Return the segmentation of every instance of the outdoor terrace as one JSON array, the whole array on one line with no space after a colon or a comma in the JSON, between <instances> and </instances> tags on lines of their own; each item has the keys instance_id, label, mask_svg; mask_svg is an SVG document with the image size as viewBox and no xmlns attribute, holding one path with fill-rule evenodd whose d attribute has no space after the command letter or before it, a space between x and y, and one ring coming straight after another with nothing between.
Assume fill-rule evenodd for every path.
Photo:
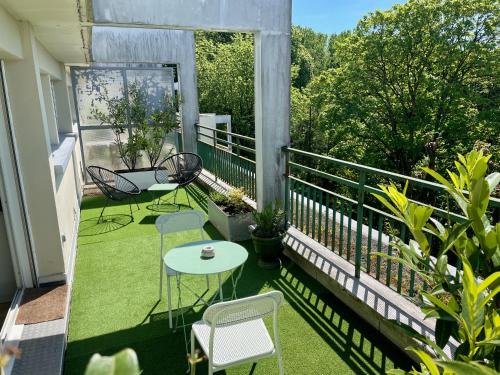
<instances>
[{"instance_id":1,"label":"outdoor terrace","mask_svg":"<svg viewBox=\"0 0 500 375\"><path fill-rule=\"evenodd\" d=\"M65 360L65 374L82 374L92 353L111 354L130 346L137 352L140 364L145 374L167 373L182 374L187 370L186 352L182 328L173 333L168 327L166 299L158 301L158 266L159 238L154 223L159 214L170 212L173 207L153 205L147 193L142 193L139 203L140 210L135 209L133 223L128 215L128 206L116 204L106 209L105 222L98 224L97 220L105 198L101 196L87 196L83 201L71 305L68 342ZM251 242L246 242L242 245L248 250L249 254L237 291L239 297L249 296L275 289L284 292L286 302L280 312L280 331L286 373L307 374L380 374L395 366L409 367L411 363L404 354L293 262L284 256L282 269L264 270L258 267ZM196 209L206 212L206 190L192 184L187 190ZM277 373L275 358L259 362L254 374L268 374ZM199 238L196 234L185 233L169 237L168 248ZM198 277L183 280L200 293L205 285ZM204 230L210 238L221 239L220 235L208 221ZM203 310L198 308L185 314L189 322L201 318ZM228 374L248 374L251 366L240 366L227 371ZM186 306L193 302L189 293L182 293ZM206 363L198 368L198 373L206 373ZM186 203L185 196L181 191L182 203ZM174 289L172 301L176 301L176 293ZM215 288L208 293L216 293Z\"/></svg>"}]
</instances>

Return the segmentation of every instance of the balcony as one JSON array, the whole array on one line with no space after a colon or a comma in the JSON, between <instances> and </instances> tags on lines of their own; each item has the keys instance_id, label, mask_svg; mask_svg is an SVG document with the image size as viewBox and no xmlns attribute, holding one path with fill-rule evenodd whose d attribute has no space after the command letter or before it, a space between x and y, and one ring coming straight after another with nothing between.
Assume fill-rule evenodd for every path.
<instances>
[{"instance_id":1,"label":"balcony","mask_svg":"<svg viewBox=\"0 0 500 375\"><path fill-rule=\"evenodd\" d=\"M236 293L238 297L257 296L271 290L282 292L286 300L278 318L286 374L376 374L399 368L407 370L422 363L422 355L404 350L421 342L441 371L452 365L466 334L481 332L468 341L489 349L473 349L464 366L492 366L497 339L478 339L495 334L497 290L489 281L499 276L499 174L482 175L499 166L481 154L480 172L462 162L460 178L450 175L455 188L437 183L314 153L314 141L323 141L320 129L346 126L349 133L350 111L338 125L336 108L366 101L364 95L380 95L364 77L349 89L321 99L329 116L313 116L313 94L300 112L306 117L293 120L294 104L307 98L293 94L308 92L309 82L326 94L354 76L331 76L316 86L313 78L323 79L323 73L344 70L336 67L344 53L329 42L343 42L352 56L348 65L358 69L358 57L379 55L351 47L361 40L316 35L336 53L320 75L312 72L306 82L294 82L296 54L309 70L309 56L293 53L292 0L146 0L139 5L135 0L56 0L52 6L6 0L0 4L0 78L0 364L4 365L4 347L20 347L23 356L8 362L6 374L83 374L92 354L112 355L125 348L135 349L143 373L186 373L190 324L202 317L206 307L187 291L173 313L186 319L186 328L170 329L166 298L158 298L160 237L155 224L158 217L180 210L196 210L209 217L208 194L242 187L247 205L259 213L274 203L284 210L283 248L278 269L264 269L249 240L237 247L248 255ZM461 119L476 131L439 146L448 156L469 147L481 148L495 137L493 117L495 82L483 85L483 73L495 70L485 63L496 51L487 37L481 45L461 36L475 34L466 28L483 18L476 28L492 33L495 13L482 3L472 10L472 0L457 11L436 2L413 2L393 8L404 16L378 17L382 20L419 22L420 32L410 23L406 33L376 23L357 28L358 32L378 33L379 28L393 32L391 40L407 34L418 45L415 35L442 35L441 47L422 45L439 58L425 56L422 68L412 67L428 86L413 90L397 82L401 95L385 90L404 114L399 116L385 103L358 110L362 125L366 111L376 113L387 106L388 123L377 115L365 126L375 133L378 125L391 127L396 158L414 146L417 151L401 170L411 171L425 160L424 148L438 148L439 133L453 133L466 108L471 117ZM253 70L246 65L242 96L204 83L229 97L245 98L245 110L234 124L246 135L231 131L231 116L222 113L218 121L227 121L225 130L204 123L200 108L238 113L219 103L202 102L215 93L203 90L200 78L211 77L197 58L195 31L245 33L245 59L237 52L236 64L253 59ZM156 183L157 162L176 152L196 153L203 161L202 173L179 193L180 205L156 203L147 189ZM110 203L91 183L88 167L92 165L144 178L144 186L118 192L129 199L128 204ZM476 74L467 79L471 98L454 97L453 90L468 91L433 65L449 49L457 62L481 51L492 55L474 57L478 69L462 67ZM418 233L423 243L414 244L416 221L402 220L401 212L415 203L432 208L432 218L455 228L425 221ZM213 302L219 291L214 281L206 292L202 281L182 270L186 286ZM241 365L224 371L228 374L277 373L273 359L259 362L256 369ZM396 81L407 74L413 86L413 73L401 73L414 58L411 43L398 43L408 49L404 63L390 63ZM191 232L168 236L166 250L199 239ZM479 327L464 333L466 324L477 324L470 316L461 302L469 302L482 312ZM418 144L400 145L397 126L409 126L409 139L420 137ZM223 238L209 219L203 229L208 238ZM401 198L406 208L389 210L383 199ZM223 290L226 296L234 289L232 274L224 273ZM465 288L481 282L488 283L469 299ZM303 124L320 135L301 142ZM491 121L486 140L476 139L484 121ZM403 262L406 246L420 263ZM375 78L386 85L385 61L374 61L385 68ZM446 38L441 29L453 28L459 37ZM443 117L448 108L461 107L448 121ZM393 194L384 188L389 183L406 194ZM428 29L425 17L443 21ZM410 109L419 103L437 113ZM416 330L399 331L392 320ZM425 131L425 136L412 130L417 121ZM405 93L407 89L423 95L419 99ZM197 373L207 372L207 363L202 362ZM355 90L361 98L347 102ZM331 154L331 139L322 150ZM211 69L215 78L225 69ZM377 65L365 60L365 70ZM130 205L133 196L138 198L137 207ZM366 144L350 143L351 150ZM374 38L375 47L387 46ZM332 144L345 141L340 134ZM441 77L439 84L426 77ZM343 97L330 109L330 101ZM450 191L463 200L450 199ZM172 301L180 296L174 287ZM486 152L498 152L496 145Z\"/></svg>"},{"instance_id":2,"label":"balcony","mask_svg":"<svg viewBox=\"0 0 500 375\"><path fill-rule=\"evenodd\" d=\"M394 319L410 325L418 331L432 336L434 331L433 321L425 321L413 300L418 291L429 288L415 273L399 263L371 253L379 252L392 255L391 238L396 235L407 241L408 233L405 224L371 199L370 193L381 193L373 182L396 181L410 181L410 195L435 204L436 215L460 221L463 217L442 207L439 197L443 190L441 185L295 149L289 148L282 151L287 154L286 198L285 206L290 227L285 242L287 248L281 269L273 271L259 269L251 241L243 243L249 254L238 290L238 298L274 290L285 293L286 301L280 320L286 368L302 373L383 373L393 367L410 368L413 362L401 349L411 341L384 325L385 319ZM125 206L115 206L108 211L105 223L98 224L97 219L104 202L103 197L88 197L83 201L79 238L79 255L77 261L65 369L66 373L81 373L91 354L95 352L111 354L125 347L136 349L142 366L147 373L155 373L167 368L178 374L186 368L183 330L169 331L165 300L157 299L158 285L157 258L160 239L153 224L159 215L175 210L173 206L157 207L145 192L140 198L140 210L134 211L135 221L131 222ZM221 130L210 129L197 125L197 150L204 163L204 169L196 184L186 190L197 210L207 213L207 192L211 190L225 191L233 186L244 186L249 204L255 205L255 170L253 138ZM201 318L204 308L186 309L194 302L193 298L184 300L187 319L190 323ZM258 365L257 373L275 372L275 362L271 360ZM206 224L205 232L212 240L222 238L210 222ZM169 247L192 240L198 237L174 236ZM204 284L195 278L188 281L191 288L202 294ZM454 352L456 345L452 339L444 350ZM227 373L244 373L249 369L243 366ZM493 210L500 208L498 200L492 199ZM212 295L218 291L214 288L207 292ZM229 279L224 287L229 291ZM315 351L303 350L310 347Z\"/></svg>"},{"instance_id":3,"label":"balcony","mask_svg":"<svg viewBox=\"0 0 500 375\"><path fill-rule=\"evenodd\" d=\"M96 224L104 199L100 196L84 197L78 243L79 248L74 279L67 352L65 359L65 374L82 374L92 353L112 354L128 346L136 350L144 374L163 373L181 374L187 369L186 352L182 328L174 333L168 327L165 298L158 302L158 262L159 238L154 223L160 212L151 211L151 199L144 193L139 202L140 210L134 210L135 221L131 223L126 204L107 208L105 222ZM382 373L395 366L407 368L409 363L404 354L392 343L381 336L320 284L293 262L283 257L283 268L276 270L262 270L258 266L251 242L243 242L249 254L237 291L239 297L249 296L275 289L284 292L286 302L280 314L280 329L287 372L315 374L337 373L368 374ZM197 185L187 189L195 209L206 212L206 190ZM275 359L259 362L255 374L276 373ZM199 320L204 309L199 307L186 312L187 321ZM173 237L170 246L198 239L195 235ZM208 222L204 230L211 239L221 239L220 233ZM195 291L202 292L204 284L194 277L186 281ZM228 374L247 374L250 366L242 366L227 370ZM185 292L185 306L195 302ZM198 373L206 373L206 364L198 368ZM181 193L183 203L187 204L186 197ZM213 287L208 293L217 293ZM177 301L175 292L172 300Z\"/></svg>"}]
</instances>

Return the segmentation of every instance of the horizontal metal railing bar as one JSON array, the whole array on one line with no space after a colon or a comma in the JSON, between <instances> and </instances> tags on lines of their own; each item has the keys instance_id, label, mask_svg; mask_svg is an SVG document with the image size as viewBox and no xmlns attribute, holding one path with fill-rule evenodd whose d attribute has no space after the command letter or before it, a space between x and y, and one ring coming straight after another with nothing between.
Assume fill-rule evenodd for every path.
<instances>
[{"instance_id":1,"label":"horizontal metal railing bar","mask_svg":"<svg viewBox=\"0 0 500 375\"><path fill-rule=\"evenodd\" d=\"M226 148L219 145L216 146L218 147L215 147L198 139L198 142L200 142L208 146L208 147L215 148L226 153L244 160L253 164L257 163L255 161L247 158L241 155L239 155L233 152L231 152Z\"/></svg>"},{"instance_id":2,"label":"horizontal metal railing bar","mask_svg":"<svg viewBox=\"0 0 500 375\"><path fill-rule=\"evenodd\" d=\"M342 200L344 200L353 204L359 203L355 200L342 195L337 193L335 193L327 189L318 186L313 184L294 176L290 175L289 178L296 181L300 183L308 186L333 196Z\"/></svg>"},{"instance_id":3,"label":"horizontal metal railing bar","mask_svg":"<svg viewBox=\"0 0 500 375\"><path fill-rule=\"evenodd\" d=\"M354 204L358 204L358 201L337 193L332 192L332 191L318 186L303 180L292 175L290 175L289 178L319 190L336 197L340 199L348 201ZM445 217L449 216L455 220L461 222L467 219L463 216L459 215L447 212L447 211L431 206L438 216ZM393 215L389 213L366 204L362 204L363 207L383 215L388 218L390 218L402 223L402 220ZM378 193L385 195L381 190L371 188L368 190L377 190ZM423 204L417 201L411 200L413 202Z\"/></svg>"},{"instance_id":4,"label":"horizontal metal railing bar","mask_svg":"<svg viewBox=\"0 0 500 375\"><path fill-rule=\"evenodd\" d=\"M226 153L244 160L250 162L250 163L255 164L255 161L252 160L240 155L236 154L233 152L231 152L228 150L219 146L215 147L219 150L226 152ZM210 145L208 146L213 147L215 146L210 146Z\"/></svg>"},{"instance_id":5,"label":"horizontal metal railing bar","mask_svg":"<svg viewBox=\"0 0 500 375\"><path fill-rule=\"evenodd\" d=\"M418 185L430 188L434 190L445 191L445 186L441 184L423 180L416 178L387 171L350 162L326 156L291 148L285 147L283 151L294 153L305 156L318 159L345 167L362 171L372 174L378 174L387 177L410 181ZM306 167L296 163L290 162L290 163L297 167L307 168L309 172L317 171L319 173L328 175L337 178L341 178L341 177L333 175L308 167ZM490 197L490 202L493 208L500 207L500 199L494 197ZM372 187L369 189L375 189L378 194L381 191ZM346 180L352 183L354 181ZM354 184L358 185L355 181ZM352 184L348 185L352 187ZM466 190L464 193L468 193Z\"/></svg>"},{"instance_id":6,"label":"horizontal metal railing bar","mask_svg":"<svg viewBox=\"0 0 500 375\"><path fill-rule=\"evenodd\" d=\"M204 126L199 124L195 124L196 127L206 129L211 131L225 134L243 139L250 141L255 142L255 138L250 137L231 132L226 131L221 129L216 129ZM204 136L208 136L209 135L199 133Z\"/></svg>"},{"instance_id":7,"label":"horizontal metal railing bar","mask_svg":"<svg viewBox=\"0 0 500 375\"><path fill-rule=\"evenodd\" d=\"M163 70L171 68L175 68L175 66L174 65L165 67L135 67L117 66L111 65L109 66L93 66L89 67L81 66L72 66L71 69L76 71L77 70L130 70Z\"/></svg>"},{"instance_id":8,"label":"horizontal metal railing bar","mask_svg":"<svg viewBox=\"0 0 500 375\"><path fill-rule=\"evenodd\" d=\"M214 138L210 136L202 134L199 134L197 141L202 142L204 141L199 138L202 137L206 137L217 141L217 143L223 143L229 146L229 145L239 149L242 150L255 154L255 150L251 148L237 144L233 142L228 141L217 138ZM207 143L205 143L209 146L213 147L214 146Z\"/></svg>"},{"instance_id":9,"label":"horizontal metal railing bar","mask_svg":"<svg viewBox=\"0 0 500 375\"><path fill-rule=\"evenodd\" d=\"M320 171L316 169L301 165L294 162L289 162L290 167L291 166L316 175L320 177L322 177L338 183L346 185L353 188L358 188L359 184L358 183L342 177L330 174L326 172Z\"/></svg>"}]
</instances>

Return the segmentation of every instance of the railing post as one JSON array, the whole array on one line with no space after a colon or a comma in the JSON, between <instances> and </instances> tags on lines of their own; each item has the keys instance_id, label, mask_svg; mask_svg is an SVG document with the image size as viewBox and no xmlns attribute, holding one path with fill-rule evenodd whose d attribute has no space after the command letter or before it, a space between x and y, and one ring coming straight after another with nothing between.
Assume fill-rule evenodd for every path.
<instances>
[{"instance_id":1,"label":"railing post","mask_svg":"<svg viewBox=\"0 0 500 375\"><path fill-rule=\"evenodd\" d=\"M289 206L291 198L290 197L289 171L289 160L290 156L286 146L284 146L283 148L282 146L282 151L285 155L285 171L284 175L285 181L285 200L284 204L285 216L285 223L287 229L289 226L289 219L290 217Z\"/></svg>"},{"instance_id":2,"label":"railing post","mask_svg":"<svg viewBox=\"0 0 500 375\"><path fill-rule=\"evenodd\" d=\"M358 202L356 218L357 222L356 237L355 260L355 277L360 279L361 263L361 254L363 238L363 232L362 234L363 224L363 214L364 198L364 194L366 178L366 174L364 171L360 171L359 175L358 190L358 196L357 198Z\"/></svg>"},{"instance_id":3,"label":"railing post","mask_svg":"<svg viewBox=\"0 0 500 375\"><path fill-rule=\"evenodd\" d=\"M215 164L214 162L214 169L215 181L217 182L218 180L218 176L220 172L219 163L218 164L217 153L217 134L215 129L214 128L212 132L213 142L213 152Z\"/></svg>"}]
</instances>

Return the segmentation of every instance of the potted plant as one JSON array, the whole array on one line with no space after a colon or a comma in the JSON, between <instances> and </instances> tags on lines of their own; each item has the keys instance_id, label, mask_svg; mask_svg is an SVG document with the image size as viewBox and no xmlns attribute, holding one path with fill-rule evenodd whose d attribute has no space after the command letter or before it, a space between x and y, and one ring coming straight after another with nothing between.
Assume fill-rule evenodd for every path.
<instances>
[{"instance_id":1,"label":"potted plant","mask_svg":"<svg viewBox=\"0 0 500 375\"><path fill-rule=\"evenodd\" d=\"M226 239L232 241L244 241L250 239L250 234L248 230L249 225L255 224L252 214L252 208L245 203L243 199L245 191L241 188L231 190L225 195L214 191L209 194L208 205L208 212L209 220Z\"/></svg>"},{"instance_id":2,"label":"potted plant","mask_svg":"<svg viewBox=\"0 0 500 375\"><path fill-rule=\"evenodd\" d=\"M277 202L274 204L269 204L260 212L254 212L253 215L256 223L256 227L251 233L251 237L253 241L255 251L259 258L258 263L263 268L272 269L280 266L280 261L279 257L283 250L283 246L282 242L286 232L285 217L285 212L281 207L281 203Z\"/></svg>"},{"instance_id":3,"label":"potted plant","mask_svg":"<svg viewBox=\"0 0 500 375\"><path fill-rule=\"evenodd\" d=\"M119 97L109 97L106 88L97 100L105 105L105 110L94 108L92 113L100 123L111 126L115 138L113 143L117 148L117 152L126 169L115 171L136 184L142 191L155 183L154 174L155 168L160 159L166 140L167 134L175 130L177 125L175 106L171 98L165 97L160 107L152 111L148 107L145 92L134 83L128 86L128 96L124 94ZM144 152L148 160L148 167L138 169L138 163ZM128 124L132 124L132 133L128 134ZM174 151L170 148L169 155Z\"/></svg>"}]
</instances>

